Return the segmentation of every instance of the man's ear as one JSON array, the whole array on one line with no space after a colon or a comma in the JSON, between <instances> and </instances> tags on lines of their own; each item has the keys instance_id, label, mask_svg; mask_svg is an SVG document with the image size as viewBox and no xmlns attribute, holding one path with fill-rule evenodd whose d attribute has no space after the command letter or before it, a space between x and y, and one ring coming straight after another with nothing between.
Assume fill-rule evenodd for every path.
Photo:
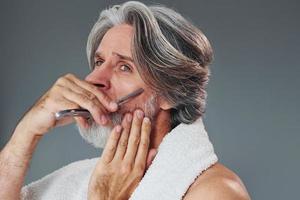
<instances>
[{"instance_id":1,"label":"man's ear","mask_svg":"<svg viewBox=\"0 0 300 200\"><path fill-rule=\"evenodd\" d=\"M166 98L160 97L158 99L159 107L163 110L168 110L172 108L172 105L166 100L164 99Z\"/></svg>"}]
</instances>

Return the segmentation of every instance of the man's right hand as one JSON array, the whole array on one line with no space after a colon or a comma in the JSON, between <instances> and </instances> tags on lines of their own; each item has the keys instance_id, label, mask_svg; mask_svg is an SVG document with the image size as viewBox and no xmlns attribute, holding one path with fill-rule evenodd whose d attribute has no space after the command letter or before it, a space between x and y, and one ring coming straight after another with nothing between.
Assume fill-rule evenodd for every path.
<instances>
[{"instance_id":1,"label":"man's right hand","mask_svg":"<svg viewBox=\"0 0 300 200\"><path fill-rule=\"evenodd\" d=\"M42 136L54 127L64 125L71 123L70 118L57 121L55 118L55 113L61 110L80 108L85 108L90 112L94 120L98 123L104 125L108 122L109 119L107 115L110 112L115 112L119 106L106 95L96 86L83 80L81 80L72 74L67 74L67 75L60 77L55 83L31 108L20 121L17 127L18 128L24 131L28 134L32 134L35 136ZM86 120L82 117L75 117L80 126L86 126Z\"/></svg>"},{"instance_id":2,"label":"man's right hand","mask_svg":"<svg viewBox=\"0 0 300 200\"><path fill-rule=\"evenodd\" d=\"M57 121L55 117L55 113L61 110L79 108L84 108L88 110L97 123L104 125L109 121L108 117L104 117L110 112L116 112L118 106L96 86L78 78L71 74L67 74L66 76L60 77L50 89L33 105L20 121L16 127L11 138L4 148L0 151L0 199L19 199L22 186L27 171L34 151L41 137L51 129L59 125L65 125L71 122L70 120ZM87 123L84 118L76 117L77 122L83 127Z\"/></svg>"}]
</instances>

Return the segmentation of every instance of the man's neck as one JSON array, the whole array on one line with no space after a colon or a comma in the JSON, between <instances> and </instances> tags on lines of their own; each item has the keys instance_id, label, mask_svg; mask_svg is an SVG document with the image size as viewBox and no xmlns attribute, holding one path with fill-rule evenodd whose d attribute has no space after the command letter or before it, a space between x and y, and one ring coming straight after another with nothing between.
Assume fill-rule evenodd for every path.
<instances>
[{"instance_id":1,"label":"man's neck","mask_svg":"<svg viewBox=\"0 0 300 200\"><path fill-rule=\"evenodd\" d=\"M170 113L169 111L161 110L160 110L155 119L155 121L152 121L152 129L150 139L150 149L153 148L157 149L164 137L171 129L171 118Z\"/></svg>"}]
</instances>

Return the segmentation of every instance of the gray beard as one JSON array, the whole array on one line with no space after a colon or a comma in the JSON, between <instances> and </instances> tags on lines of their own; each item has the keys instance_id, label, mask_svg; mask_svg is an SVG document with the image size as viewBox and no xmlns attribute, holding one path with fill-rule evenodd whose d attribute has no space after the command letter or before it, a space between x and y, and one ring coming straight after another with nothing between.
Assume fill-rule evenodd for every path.
<instances>
[{"instance_id":1,"label":"gray beard","mask_svg":"<svg viewBox=\"0 0 300 200\"><path fill-rule=\"evenodd\" d=\"M157 101L157 96L153 95L142 105L135 105L134 108L126 108L125 104L123 109L122 107L119 112L112 113L110 114L111 122L112 122L112 126L106 127L108 126L102 126L98 124L92 119L88 119L89 127L87 128L80 127L77 123L76 125L82 138L87 142L92 145L96 148L104 148L111 132L114 126L121 124L123 116L125 113L130 112L132 113L135 109L139 108L143 110L145 114L145 116L149 117L152 123L159 110L159 107Z\"/></svg>"}]
</instances>

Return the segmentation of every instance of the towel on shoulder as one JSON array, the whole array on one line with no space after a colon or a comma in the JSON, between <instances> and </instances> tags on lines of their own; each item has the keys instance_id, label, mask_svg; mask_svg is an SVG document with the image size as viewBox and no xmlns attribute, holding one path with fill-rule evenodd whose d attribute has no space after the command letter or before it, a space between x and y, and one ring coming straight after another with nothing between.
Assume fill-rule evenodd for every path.
<instances>
[{"instance_id":1,"label":"towel on shoulder","mask_svg":"<svg viewBox=\"0 0 300 200\"><path fill-rule=\"evenodd\" d=\"M202 118L200 118L192 124L181 124L176 127L164 137L160 145L156 156L139 184L131 196L129 200L151 200L155 199L166 200L180 200L185 194L189 187L202 172L218 161L212 144L205 129ZM21 200L87 200L88 185L90 177L99 158L93 158L74 162L22 188L21 195Z\"/></svg>"}]
</instances>

